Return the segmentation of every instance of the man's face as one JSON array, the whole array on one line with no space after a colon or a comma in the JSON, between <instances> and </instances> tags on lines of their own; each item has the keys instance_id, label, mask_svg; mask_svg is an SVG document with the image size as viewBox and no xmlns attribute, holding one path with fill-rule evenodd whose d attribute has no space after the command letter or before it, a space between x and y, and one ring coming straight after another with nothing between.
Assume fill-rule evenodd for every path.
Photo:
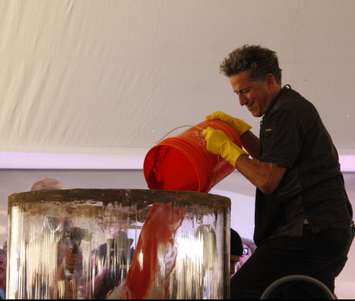
<instances>
[{"instance_id":1,"label":"man's face","mask_svg":"<svg viewBox=\"0 0 355 301\"><path fill-rule=\"evenodd\" d=\"M250 112L254 117L261 117L265 112L273 97L271 90L270 84L270 79L260 80L254 80L250 79L249 74L246 70L236 75L232 75L229 79L234 92L238 95L240 104L242 106L246 106Z\"/></svg>"}]
</instances>

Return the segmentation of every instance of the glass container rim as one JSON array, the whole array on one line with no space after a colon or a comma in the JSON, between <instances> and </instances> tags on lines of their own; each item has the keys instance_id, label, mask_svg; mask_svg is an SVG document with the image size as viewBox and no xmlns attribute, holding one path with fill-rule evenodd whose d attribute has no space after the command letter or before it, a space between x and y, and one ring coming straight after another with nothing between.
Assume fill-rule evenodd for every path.
<instances>
[{"instance_id":1,"label":"glass container rim","mask_svg":"<svg viewBox=\"0 0 355 301\"><path fill-rule=\"evenodd\" d=\"M27 203L54 202L58 201L62 202L83 201L101 201L105 205L118 201L123 205L132 205L134 204L146 206L155 203L172 203L177 206L182 205L201 205L211 207L218 209L230 209L231 203L230 199L227 197L215 194L200 192L188 191L145 189L91 189L78 188L74 189L46 190L14 193L8 196L8 203L9 207Z\"/></svg>"}]
</instances>

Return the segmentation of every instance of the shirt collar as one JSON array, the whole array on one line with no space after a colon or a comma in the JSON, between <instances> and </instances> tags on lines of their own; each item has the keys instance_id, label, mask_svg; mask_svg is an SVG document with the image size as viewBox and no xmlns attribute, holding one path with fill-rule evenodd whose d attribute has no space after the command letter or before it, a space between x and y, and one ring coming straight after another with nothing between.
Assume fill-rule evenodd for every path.
<instances>
[{"instance_id":1,"label":"shirt collar","mask_svg":"<svg viewBox=\"0 0 355 301\"><path fill-rule=\"evenodd\" d=\"M286 84L286 85L282 87L278 93L271 102L269 106L265 112L263 116L263 118L267 116L267 115L271 110L280 98L280 97L283 93L286 90L291 89L291 86L288 84Z\"/></svg>"}]
</instances>

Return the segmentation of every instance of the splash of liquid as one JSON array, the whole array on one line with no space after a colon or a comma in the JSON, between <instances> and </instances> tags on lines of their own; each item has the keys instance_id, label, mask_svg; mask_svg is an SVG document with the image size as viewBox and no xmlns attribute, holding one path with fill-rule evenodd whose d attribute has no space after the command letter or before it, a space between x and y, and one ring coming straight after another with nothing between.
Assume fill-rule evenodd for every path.
<instances>
[{"instance_id":1,"label":"splash of liquid","mask_svg":"<svg viewBox=\"0 0 355 301\"><path fill-rule=\"evenodd\" d=\"M175 265L176 253L174 247L174 239L176 231L180 226L185 215L185 209L175 207L170 203L163 204L159 203L155 203L151 208L146 219L140 235L136 250L124 285L114 291L110 298L140 299L149 298L166 298L168 293L169 281L168 283L169 276ZM160 256L164 258L163 263L159 259Z\"/></svg>"},{"instance_id":2,"label":"splash of liquid","mask_svg":"<svg viewBox=\"0 0 355 301\"><path fill-rule=\"evenodd\" d=\"M185 209L175 207L170 203L163 204L159 203L154 203L150 210L144 223L125 283L122 285L111 294L110 298L138 299L153 298L168 298L169 277L175 265L176 253L174 245L175 235L185 216ZM186 177L186 174L195 174L186 170L189 164L183 163L186 158L181 154L169 148L160 147L157 152L154 162L156 166L162 159L165 163L160 165L160 169L153 168L148 177L151 179L147 182L153 183L155 189L194 191L198 190L197 182L192 177Z\"/></svg>"}]
</instances>

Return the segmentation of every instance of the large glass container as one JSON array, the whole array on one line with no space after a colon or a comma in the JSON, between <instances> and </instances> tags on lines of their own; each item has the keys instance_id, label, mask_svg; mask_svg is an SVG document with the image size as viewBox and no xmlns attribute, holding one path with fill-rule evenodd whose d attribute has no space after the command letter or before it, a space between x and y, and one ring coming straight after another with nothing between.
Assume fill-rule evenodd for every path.
<instances>
[{"instance_id":1,"label":"large glass container","mask_svg":"<svg viewBox=\"0 0 355 301\"><path fill-rule=\"evenodd\" d=\"M229 252L230 200L224 197L205 193L156 190L75 189L71 190L36 191L13 194L9 198L9 226L7 284L7 298L16 299L42 299L123 298L214 299L227 298L229 294Z\"/></svg>"}]
</instances>

